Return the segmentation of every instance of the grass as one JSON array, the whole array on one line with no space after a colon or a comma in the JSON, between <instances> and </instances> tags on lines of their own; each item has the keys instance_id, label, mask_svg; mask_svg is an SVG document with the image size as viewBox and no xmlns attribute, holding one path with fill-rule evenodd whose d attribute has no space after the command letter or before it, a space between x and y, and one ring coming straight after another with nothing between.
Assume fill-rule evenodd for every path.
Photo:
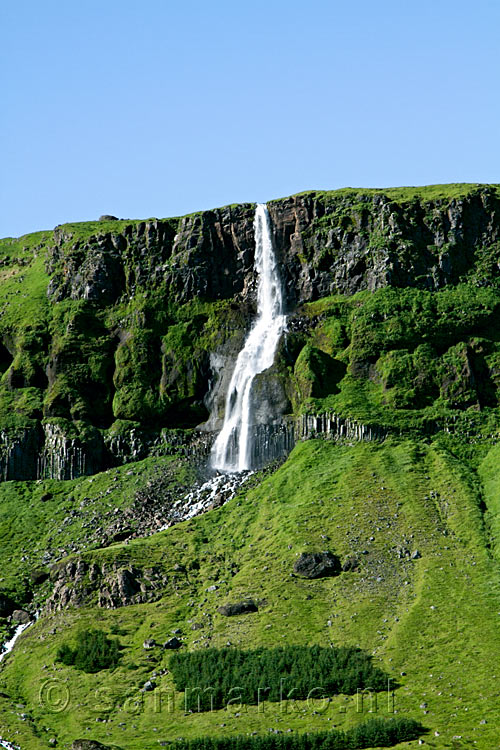
<instances>
[{"instance_id":1,"label":"grass","mask_svg":"<svg viewBox=\"0 0 500 750\"><path fill-rule=\"evenodd\" d=\"M32 570L78 558L107 570L110 580L119 570L154 568L160 581L155 600L111 610L97 606L97 591L87 597L85 606L46 614L24 633L0 668L0 734L30 750L47 749L50 736L67 749L75 737L89 737L129 750L140 750L179 738L232 737L278 729L302 732L354 728L365 720L367 712L416 719L431 729L424 742L433 748L474 747L490 750L497 742L499 692L495 658L500 646L500 541L499 504L500 364L497 244L477 247L458 284L440 291L388 288L320 299L297 311L306 327L290 335L277 369L285 375L295 414L330 410L360 422L385 426L392 436L378 444L314 441L300 443L280 470L249 487L222 508L153 536L100 548L99 533L116 519L125 518L137 491L154 482L155 469L170 468L174 490L191 471L178 457L154 458L70 482L0 483L0 589L22 602L28 597ZM85 299L50 302L46 292L51 275L85 263L88 248L96 249L98 235L139 232L140 221L86 222L57 227L60 255L53 255L54 234L46 232L0 241L0 425L8 433L51 419L69 434L119 434L126 440L131 428L175 426L191 426L202 421L209 354L225 346L238 349L249 314L236 300L193 300L180 306L155 270L172 267L171 244L182 219L163 220L168 238L157 257L152 247L141 262L142 240L129 244L123 256L124 295L107 305ZM175 689L167 650L142 648L148 638L163 643L179 628L186 650L204 652L206 648L271 649L284 645L361 648L393 681L386 697L335 695L327 704L317 699L256 706L237 705L199 715L185 712L185 695ZM386 250L387 231L372 221L375 203L388 200L395 215L430 218L454 201L500 198L500 187L476 184L304 193L325 211L304 234L302 261L323 273L341 252L326 244L330 230L360 236L371 259ZM88 675L56 662L59 649L96 625L109 636L119 636L122 656L116 668ZM302 552L327 549L358 566L334 578L307 581L293 576L293 563ZM228 618L217 611L220 605L248 598L258 601L259 612ZM405 241L390 247L396 260L421 250L435 258L450 247L411 246ZM194 214L194 233L201 231L201 214ZM51 593L48 581L40 588L40 598ZM149 679L157 686L149 692L143 688Z\"/></svg>"},{"instance_id":2,"label":"grass","mask_svg":"<svg viewBox=\"0 0 500 750\"><path fill-rule=\"evenodd\" d=\"M24 633L0 675L0 691L30 707L34 728L16 718L16 711L5 698L0 734L28 739L33 750L47 746L33 733L47 725L63 747L75 736L87 736L131 750L141 750L153 740L227 735L278 728L311 731L333 726L348 729L367 717L357 710L355 698L340 695L327 704L299 702L284 706L266 704L264 713L252 706L184 716L182 695L174 692L167 651L144 652L142 642L149 637L161 643L178 627L188 649L225 646L228 642L239 648L271 647L284 644L357 646L373 655L374 662L398 683L393 704L399 716L415 718L431 728L429 747L451 747L453 736L461 734L465 742L489 750L496 740L495 702L500 698L492 672L492 655L498 652L500 597L498 567L488 554L489 533L483 522L481 487L475 472L444 448L411 441L343 446L312 440L297 447L283 467L245 495L210 513L148 538L83 554L87 560L127 566L145 563L159 566L169 578L162 598L154 603L107 610L93 608L71 609L46 617ZM79 675L55 663L57 649L81 628L97 622L108 634L119 629L123 652L121 664L109 674ZM306 581L289 576L298 553L326 548L333 550L343 559L354 555L360 560L360 569L332 579ZM49 712L38 692L47 679L69 688L71 706L60 712ZM216 611L221 604L247 597L266 603L258 612L228 619ZM141 693L146 679L155 679L157 691ZM401 549L420 553L416 560L398 556ZM386 697L376 703L379 715L387 715ZM175 566L183 566L189 574L175 573ZM202 623L201 630L190 630L194 622Z\"/></svg>"},{"instance_id":3,"label":"grass","mask_svg":"<svg viewBox=\"0 0 500 750\"><path fill-rule=\"evenodd\" d=\"M495 195L500 196L500 184L487 185L478 183L451 183L438 185L418 186L378 188L358 188L346 187L331 191L320 191L314 190L300 192L291 197L308 196L328 199L341 198L352 198L386 196L396 202L402 204L416 200L424 202L458 200L476 193L485 188L491 189ZM277 202L284 199L274 199L271 203Z\"/></svg>"},{"instance_id":4,"label":"grass","mask_svg":"<svg viewBox=\"0 0 500 750\"><path fill-rule=\"evenodd\" d=\"M121 467L90 477L84 477L71 481L44 480L29 482L0 482L0 536L2 540L0 547L0 590L7 592L22 601L25 597L32 569L40 567L40 560L46 560L45 567L64 557L72 550L99 545L92 528L102 531L116 519L116 508L123 512L134 501L135 493L153 479L159 468L176 465L174 457L147 458L130 466ZM184 468L182 462L176 471L182 480Z\"/></svg>"}]
</instances>

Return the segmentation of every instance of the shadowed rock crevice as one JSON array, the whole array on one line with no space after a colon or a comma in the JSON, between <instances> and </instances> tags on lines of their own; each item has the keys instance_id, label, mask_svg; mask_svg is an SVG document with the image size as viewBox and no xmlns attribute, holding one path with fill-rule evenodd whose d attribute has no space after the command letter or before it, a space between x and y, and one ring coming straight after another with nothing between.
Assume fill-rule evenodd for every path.
<instances>
[{"instance_id":1,"label":"shadowed rock crevice","mask_svg":"<svg viewBox=\"0 0 500 750\"><path fill-rule=\"evenodd\" d=\"M11 365L13 360L13 357L10 352L4 344L0 340L0 376L5 372L6 372Z\"/></svg>"}]
</instances>

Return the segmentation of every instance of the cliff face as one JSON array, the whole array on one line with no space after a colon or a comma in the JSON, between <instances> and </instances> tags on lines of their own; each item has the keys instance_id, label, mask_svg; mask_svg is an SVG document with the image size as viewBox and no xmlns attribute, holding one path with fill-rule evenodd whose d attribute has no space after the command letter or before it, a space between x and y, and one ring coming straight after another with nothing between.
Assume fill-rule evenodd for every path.
<instances>
[{"instance_id":1,"label":"cliff face","mask_svg":"<svg viewBox=\"0 0 500 750\"><path fill-rule=\"evenodd\" d=\"M54 229L55 243L49 251L48 271L54 274L48 290L49 298L55 302L68 298L92 300L100 305L115 304L124 294L130 296L142 291L168 288L170 297L179 302L186 302L196 297L208 300L232 297L236 294L244 293L253 265L253 207L248 204L195 214L179 219L153 220L130 223L118 222L115 231L99 232L89 238L83 237L75 242L73 233L63 227Z\"/></svg>"},{"instance_id":2,"label":"cliff face","mask_svg":"<svg viewBox=\"0 0 500 750\"><path fill-rule=\"evenodd\" d=\"M169 452L174 446L191 444L190 430L203 423L208 431L220 427L231 369L255 310L253 204L242 204L174 219L138 221L111 220L57 227L53 232L0 242L0 477L4 479L68 478L156 452ZM429 409L429 420L448 410L496 408L500 359L491 334L498 317L497 285L500 273L500 192L496 186L448 186L380 191L345 190L328 193L312 192L270 202L269 207L290 317L289 330L273 368L255 384L264 422L270 399L276 406L276 418L291 411L340 409L343 418L353 417L371 425L388 421L405 410ZM423 323L418 338L411 325L416 314ZM464 323L459 309L466 305L470 320ZM451 297L435 296L439 290L449 290ZM373 298L358 296L373 291Z\"/></svg>"},{"instance_id":3,"label":"cliff face","mask_svg":"<svg viewBox=\"0 0 500 750\"><path fill-rule=\"evenodd\" d=\"M458 198L426 200L424 192L402 202L383 192L343 191L331 193L306 193L269 203L276 249L281 260L289 308L333 294L347 294L389 286L422 288L436 290L464 279L484 258L486 248L496 247L500 239L500 196L495 188L478 186ZM191 215L178 220L140 222L123 226L120 233L109 232L72 245L71 233L56 228L48 263L48 270L54 273L49 289L49 298L57 303L65 298L93 300L99 304L113 304L124 294L133 295L140 289L168 288L170 297L181 303L197 298L210 301L248 295L253 291L254 205L247 204ZM495 257L485 274L496 275L498 268Z\"/></svg>"},{"instance_id":4,"label":"cliff face","mask_svg":"<svg viewBox=\"0 0 500 750\"><path fill-rule=\"evenodd\" d=\"M384 192L369 194L353 191L343 195L309 193L270 203L270 208L277 246L283 258L289 302L292 306L333 294L351 294L363 290L375 290L386 286L413 287L436 290L464 279L484 257L486 248L498 247L500 236L500 201L496 189L484 187L458 198L424 201L418 194L402 204ZM485 271L492 275L498 274L497 256Z\"/></svg>"}]
</instances>

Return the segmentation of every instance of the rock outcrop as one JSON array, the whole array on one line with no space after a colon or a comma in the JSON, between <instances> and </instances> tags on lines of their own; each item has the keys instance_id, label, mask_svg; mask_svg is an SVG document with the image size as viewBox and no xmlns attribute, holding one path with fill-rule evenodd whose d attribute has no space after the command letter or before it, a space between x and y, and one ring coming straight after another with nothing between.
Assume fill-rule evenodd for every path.
<instances>
[{"instance_id":1,"label":"rock outcrop","mask_svg":"<svg viewBox=\"0 0 500 750\"><path fill-rule=\"evenodd\" d=\"M257 612L258 608L257 604L251 599L247 599L239 602L225 604L219 607L217 611L221 614L228 617Z\"/></svg>"},{"instance_id":2,"label":"rock outcrop","mask_svg":"<svg viewBox=\"0 0 500 750\"><path fill-rule=\"evenodd\" d=\"M426 199L423 191L403 201L393 198L391 191L370 191L308 192L268 203L277 253L281 261L289 307L336 293L351 294L364 289L372 290L388 285L439 289L466 276L478 259L478 252L500 240L500 202L494 189L487 186L472 187L462 198ZM152 220L145 222L123 222L122 233L99 234L84 241L75 241L63 226L54 231L55 244L49 262L49 270L55 272L49 290L50 300L73 299L93 299L101 305L116 301L121 294L133 295L138 286L159 287L164 281L179 303L198 297L211 300L253 295L255 291L253 265L254 245L254 204L243 204L190 215L179 220Z\"/></svg>"},{"instance_id":3,"label":"rock outcrop","mask_svg":"<svg viewBox=\"0 0 500 750\"><path fill-rule=\"evenodd\" d=\"M293 568L295 573L301 577L309 579L314 579L326 577L330 577L338 575L342 570L339 558L331 552L314 552L312 553L302 553L299 558L295 561Z\"/></svg>"},{"instance_id":4,"label":"rock outcrop","mask_svg":"<svg viewBox=\"0 0 500 750\"><path fill-rule=\"evenodd\" d=\"M153 601L159 598L169 581L169 577L157 567L140 569L136 568L123 568L117 563L99 565L79 559L75 561L64 561L52 567L50 577L53 584L53 591L46 604L47 612L54 612L69 606L79 607L93 603L104 608L110 609Z\"/></svg>"},{"instance_id":5,"label":"rock outcrop","mask_svg":"<svg viewBox=\"0 0 500 750\"><path fill-rule=\"evenodd\" d=\"M115 745L111 746L105 745L97 741L88 739L77 739L73 741L71 746L71 750L121 750Z\"/></svg>"}]
</instances>

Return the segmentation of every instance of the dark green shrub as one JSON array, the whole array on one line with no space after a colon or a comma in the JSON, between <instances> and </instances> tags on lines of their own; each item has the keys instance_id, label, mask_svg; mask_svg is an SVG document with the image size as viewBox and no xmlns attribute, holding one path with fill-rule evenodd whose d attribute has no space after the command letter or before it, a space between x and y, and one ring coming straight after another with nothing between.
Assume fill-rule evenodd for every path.
<instances>
[{"instance_id":1,"label":"dark green shrub","mask_svg":"<svg viewBox=\"0 0 500 750\"><path fill-rule=\"evenodd\" d=\"M68 644L64 644L58 649L56 660L66 665L73 666L85 672L92 673L115 666L120 658L120 647L117 640L108 638L104 632L96 629L87 629L79 633L76 646L73 650Z\"/></svg>"},{"instance_id":2,"label":"dark green shrub","mask_svg":"<svg viewBox=\"0 0 500 750\"><path fill-rule=\"evenodd\" d=\"M416 740L424 731L422 725L415 720L403 718L383 719L373 718L347 731L337 730L299 734L295 733L254 736L243 735L228 737L204 737L187 740L180 740L170 743L170 750L241 750L359 750L363 748L388 747L403 741Z\"/></svg>"},{"instance_id":3,"label":"dark green shrub","mask_svg":"<svg viewBox=\"0 0 500 750\"><path fill-rule=\"evenodd\" d=\"M275 702L290 698L304 700L313 695L317 697L341 694L354 694L358 689L383 690L387 688L387 677L379 668L374 666L370 656L359 649L351 647L327 648L316 646L287 646L271 649L260 648L249 652L233 648L211 649L188 653L175 653L170 660L170 667L177 690L185 692L186 709L201 711L224 707L230 698L238 698L242 703L254 705L265 700Z\"/></svg>"}]
</instances>

